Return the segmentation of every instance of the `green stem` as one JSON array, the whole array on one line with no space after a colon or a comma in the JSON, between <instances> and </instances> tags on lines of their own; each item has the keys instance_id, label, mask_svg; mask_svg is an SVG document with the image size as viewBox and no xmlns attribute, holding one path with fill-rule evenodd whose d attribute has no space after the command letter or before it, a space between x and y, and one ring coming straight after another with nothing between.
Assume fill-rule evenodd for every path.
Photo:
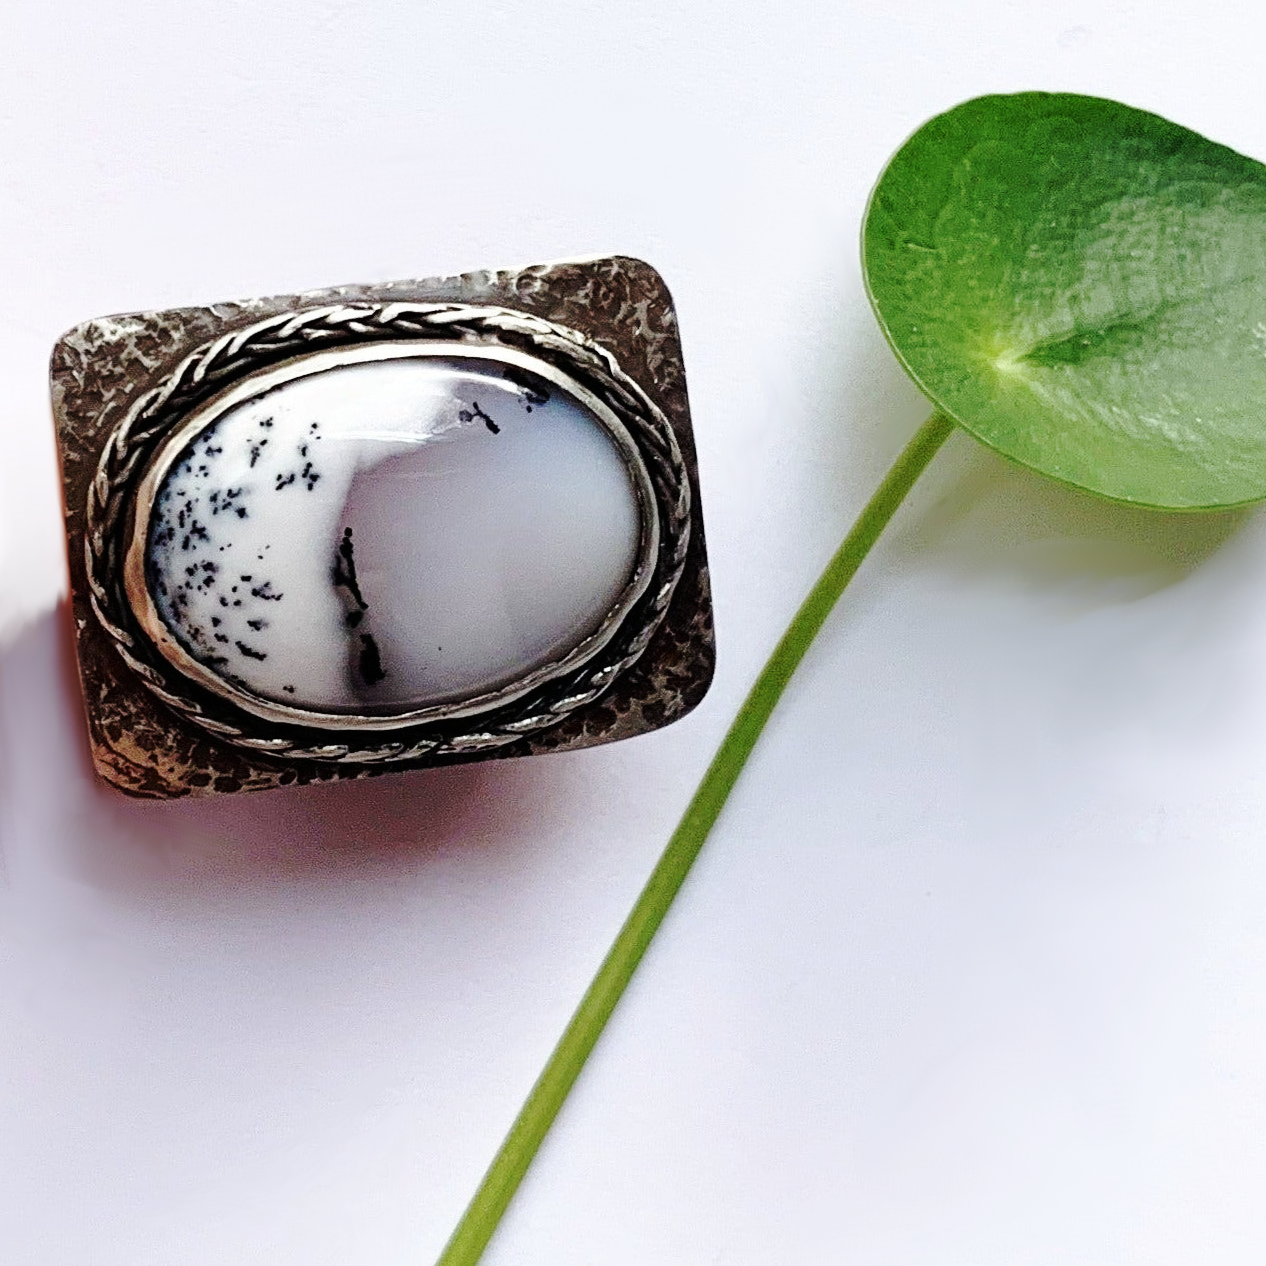
<instances>
[{"instance_id":1,"label":"green stem","mask_svg":"<svg viewBox=\"0 0 1266 1266\"><path fill-rule=\"evenodd\" d=\"M758 738L791 677L835 603L904 498L952 430L954 424L938 411L926 421L898 458L796 614L747 697L661 857L444 1250L436 1266L475 1266L703 845Z\"/></svg>"}]
</instances>

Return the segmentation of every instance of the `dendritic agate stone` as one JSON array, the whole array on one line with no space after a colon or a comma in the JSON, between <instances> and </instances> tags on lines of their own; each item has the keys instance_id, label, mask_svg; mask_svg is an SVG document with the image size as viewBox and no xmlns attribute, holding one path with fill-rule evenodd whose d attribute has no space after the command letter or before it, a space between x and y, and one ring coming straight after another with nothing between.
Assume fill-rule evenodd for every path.
<instances>
[{"instance_id":1,"label":"dendritic agate stone","mask_svg":"<svg viewBox=\"0 0 1266 1266\"><path fill-rule=\"evenodd\" d=\"M456 355L349 363L295 378L230 408L195 435L171 462L155 490L145 551L145 581L159 618L186 654L206 671L257 698L313 712L382 716L476 697L521 679L577 646L599 628L635 574L643 531L638 491L624 456L598 417L579 398L516 367Z\"/></svg>"}]
</instances>

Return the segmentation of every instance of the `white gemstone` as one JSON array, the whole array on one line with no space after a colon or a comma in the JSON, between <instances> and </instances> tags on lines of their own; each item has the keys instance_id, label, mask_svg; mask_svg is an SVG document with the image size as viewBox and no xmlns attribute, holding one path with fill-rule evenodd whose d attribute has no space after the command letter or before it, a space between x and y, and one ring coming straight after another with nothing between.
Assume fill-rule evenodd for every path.
<instances>
[{"instance_id":1,"label":"white gemstone","mask_svg":"<svg viewBox=\"0 0 1266 1266\"><path fill-rule=\"evenodd\" d=\"M382 714L464 699L508 685L566 653L597 628L628 585L637 560L641 528L637 495L624 458L590 409L560 390L485 360L430 357L343 365L294 379L228 410L177 457L155 494L147 551L147 582L160 617L193 660L254 696L317 712Z\"/></svg>"}]
</instances>

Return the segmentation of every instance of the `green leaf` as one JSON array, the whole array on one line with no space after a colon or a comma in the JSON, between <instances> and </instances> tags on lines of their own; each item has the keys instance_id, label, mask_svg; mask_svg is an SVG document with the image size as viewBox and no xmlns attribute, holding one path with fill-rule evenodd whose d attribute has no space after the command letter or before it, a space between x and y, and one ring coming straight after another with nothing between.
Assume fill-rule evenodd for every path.
<instances>
[{"instance_id":1,"label":"green leaf","mask_svg":"<svg viewBox=\"0 0 1266 1266\"><path fill-rule=\"evenodd\" d=\"M894 155L873 193L863 229L864 267L871 300L886 336L908 371L937 408L989 446L1024 465L1111 499L1170 509L1223 508L1266 498L1266 166L1157 116L1110 101L1067 94L1028 93L975 99L929 121Z\"/></svg>"}]
</instances>

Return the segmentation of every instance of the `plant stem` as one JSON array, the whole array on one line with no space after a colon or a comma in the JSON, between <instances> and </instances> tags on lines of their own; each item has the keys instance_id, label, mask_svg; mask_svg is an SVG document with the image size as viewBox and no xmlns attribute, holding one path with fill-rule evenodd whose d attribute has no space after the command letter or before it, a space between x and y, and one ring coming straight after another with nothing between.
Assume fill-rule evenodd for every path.
<instances>
[{"instance_id":1,"label":"plant stem","mask_svg":"<svg viewBox=\"0 0 1266 1266\"><path fill-rule=\"evenodd\" d=\"M694 862L780 696L835 603L908 492L953 429L953 422L938 411L923 424L894 464L789 625L744 702L671 839L444 1250L436 1266L475 1266L580 1072Z\"/></svg>"}]
</instances>

